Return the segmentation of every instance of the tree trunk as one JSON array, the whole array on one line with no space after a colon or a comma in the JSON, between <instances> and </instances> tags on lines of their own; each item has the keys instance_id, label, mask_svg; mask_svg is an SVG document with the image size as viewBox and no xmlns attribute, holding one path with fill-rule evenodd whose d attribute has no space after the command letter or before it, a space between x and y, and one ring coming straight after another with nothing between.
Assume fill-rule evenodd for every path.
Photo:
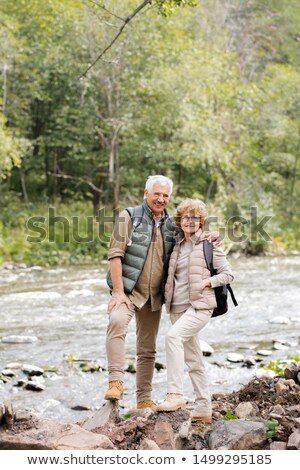
<instances>
[{"instance_id":1,"label":"tree trunk","mask_svg":"<svg viewBox=\"0 0 300 470\"><path fill-rule=\"evenodd\" d=\"M23 169L22 166L19 168L20 180L22 190L23 198L26 205L29 201L26 185L25 178L25 174Z\"/></svg>"},{"instance_id":2,"label":"tree trunk","mask_svg":"<svg viewBox=\"0 0 300 470\"><path fill-rule=\"evenodd\" d=\"M57 158L55 154L51 155L49 155L48 149L46 146L45 151L45 163L46 183L46 187L47 197L49 201L53 200L57 194L57 178L51 174L55 174L57 171Z\"/></svg>"}]
</instances>

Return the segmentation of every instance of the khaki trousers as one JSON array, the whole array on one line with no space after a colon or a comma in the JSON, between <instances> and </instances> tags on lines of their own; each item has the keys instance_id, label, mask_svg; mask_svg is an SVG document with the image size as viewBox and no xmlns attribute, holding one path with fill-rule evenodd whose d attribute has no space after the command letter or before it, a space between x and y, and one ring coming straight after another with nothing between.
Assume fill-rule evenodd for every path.
<instances>
[{"instance_id":1,"label":"khaki trousers","mask_svg":"<svg viewBox=\"0 0 300 470\"><path fill-rule=\"evenodd\" d=\"M112 311L109 315L109 321L107 329L106 344L106 349L108 365L109 381L116 380L124 381L125 347L125 341L129 323L134 315L136 319L136 344L137 364L136 368L137 402L147 400L151 400L152 382L155 364L156 342L161 314L161 309L153 312L149 300L140 310L132 304L129 309L124 303L117 309Z\"/></svg>"},{"instance_id":2,"label":"khaki trousers","mask_svg":"<svg viewBox=\"0 0 300 470\"><path fill-rule=\"evenodd\" d=\"M168 393L183 394L184 370L184 363L187 365L189 374L196 397L195 401L197 409L204 411L211 411L211 399L208 381L206 374L205 367L198 334L204 327L211 318L211 310L195 310L191 307L182 314L170 314L172 325L166 336L166 353L167 371Z\"/></svg>"}]
</instances>

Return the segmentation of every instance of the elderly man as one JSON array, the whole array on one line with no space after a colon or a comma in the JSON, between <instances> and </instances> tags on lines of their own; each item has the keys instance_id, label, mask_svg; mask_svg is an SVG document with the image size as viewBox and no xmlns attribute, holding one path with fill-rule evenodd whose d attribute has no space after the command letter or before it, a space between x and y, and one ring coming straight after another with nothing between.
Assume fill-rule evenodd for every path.
<instances>
[{"instance_id":1,"label":"elderly man","mask_svg":"<svg viewBox=\"0 0 300 470\"><path fill-rule=\"evenodd\" d=\"M128 208L122 212L115 226L110 245L108 256L110 267L107 277L107 281L113 295L108 305L109 321L107 329L106 349L108 362L109 384L105 397L106 400L120 400L123 395L125 352L125 340L130 320L135 314L136 322L136 342L137 364L136 372L137 398L137 409L149 407L156 410L156 404L151 400L152 382L155 364L156 342L161 314L163 295L169 260L174 244L175 227L166 210L173 188L172 180L162 175L156 175L148 177L145 188L143 205L132 208Z\"/></svg>"}]
</instances>

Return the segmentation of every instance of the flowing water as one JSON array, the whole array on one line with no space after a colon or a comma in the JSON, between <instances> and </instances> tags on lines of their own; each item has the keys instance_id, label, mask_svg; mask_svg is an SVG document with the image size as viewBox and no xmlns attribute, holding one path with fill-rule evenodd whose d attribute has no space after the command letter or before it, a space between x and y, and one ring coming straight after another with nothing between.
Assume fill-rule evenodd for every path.
<instances>
[{"instance_id":1,"label":"flowing water","mask_svg":"<svg viewBox=\"0 0 300 470\"><path fill-rule=\"evenodd\" d=\"M0 403L9 398L15 408L31 408L44 416L63 422L77 422L92 414L97 407L101 406L107 383L107 371L84 372L79 365L83 361L92 361L106 368L105 347L106 311L109 294L105 280L106 265L46 269L38 268L0 269L0 372L10 363L29 364L50 369L44 376L45 390L40 392L27 390L16 386L17 379L7 383L0 382ZM209 344L215 351L212 355L205 358L212 392L229 392L238 389L254 375L263 373L258 363L253 367L245 367L244 363L234 363L227 360L227 353L243 354L245 358L256 357L267 363L280 358L300 354L300 319L297 295L300 291L300 256L282 256L278 257L244 258L230 259L236 276L233 286L239 305L234 308L229 298L230 310L226 315L211 320L201 334L201 339ZM125 410L135 404L135 374L125 372L125 394L122 403ZM166 369L155 370L153 399L160 401L164 398L166 391ZM168 315L163 311L157 348L157 361L165 365L164 336L169 324ZM132 320L127 338L127 361L133 360L135 356L135 326ZM31 343L6 342L10 336L31 337ZM185 391L186 397L193 397L190 381L186 373ZM284 344L284 350L273 349L274 340ZM271 351L272 356L266 357L257 354L262 349ZM73 410L78 407L91 407L88 411ZM19 379L22 373L16 369Z\"/></svg>"}]
</instances>

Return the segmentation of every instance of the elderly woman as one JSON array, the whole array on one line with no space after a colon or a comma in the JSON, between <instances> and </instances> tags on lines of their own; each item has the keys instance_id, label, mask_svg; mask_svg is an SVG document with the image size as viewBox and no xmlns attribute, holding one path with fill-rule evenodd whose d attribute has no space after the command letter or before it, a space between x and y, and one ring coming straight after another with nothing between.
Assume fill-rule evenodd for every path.
<instances>
[{"instance_id":1,"label":"elderly woman","mask_svg":"<svg viewBox=\"0 0 300 470\"><path fill-rule=\"evenodd\" d=\"M167 395L165 400L158 406L157 411L173 411L185 408L185 403L183 395L184 369L184 363L186 363L195 394L195 405L191 415L192 421L212 422L211 398L198 334L210 320L213 310L216 306L214 287L230 283L233 279L231 267L226 258L224 251L214 241L213 246L213 263L217 274L212 277L205 260L203 247L203 243L206 237L203 231L207 215L205 204L197 199L186 199L178 207L175 214L175 219L180 231L170 261L167 281L165 291L166 308L172 323L166 337L167 387Z\"/></svg>"}]
</instances>

